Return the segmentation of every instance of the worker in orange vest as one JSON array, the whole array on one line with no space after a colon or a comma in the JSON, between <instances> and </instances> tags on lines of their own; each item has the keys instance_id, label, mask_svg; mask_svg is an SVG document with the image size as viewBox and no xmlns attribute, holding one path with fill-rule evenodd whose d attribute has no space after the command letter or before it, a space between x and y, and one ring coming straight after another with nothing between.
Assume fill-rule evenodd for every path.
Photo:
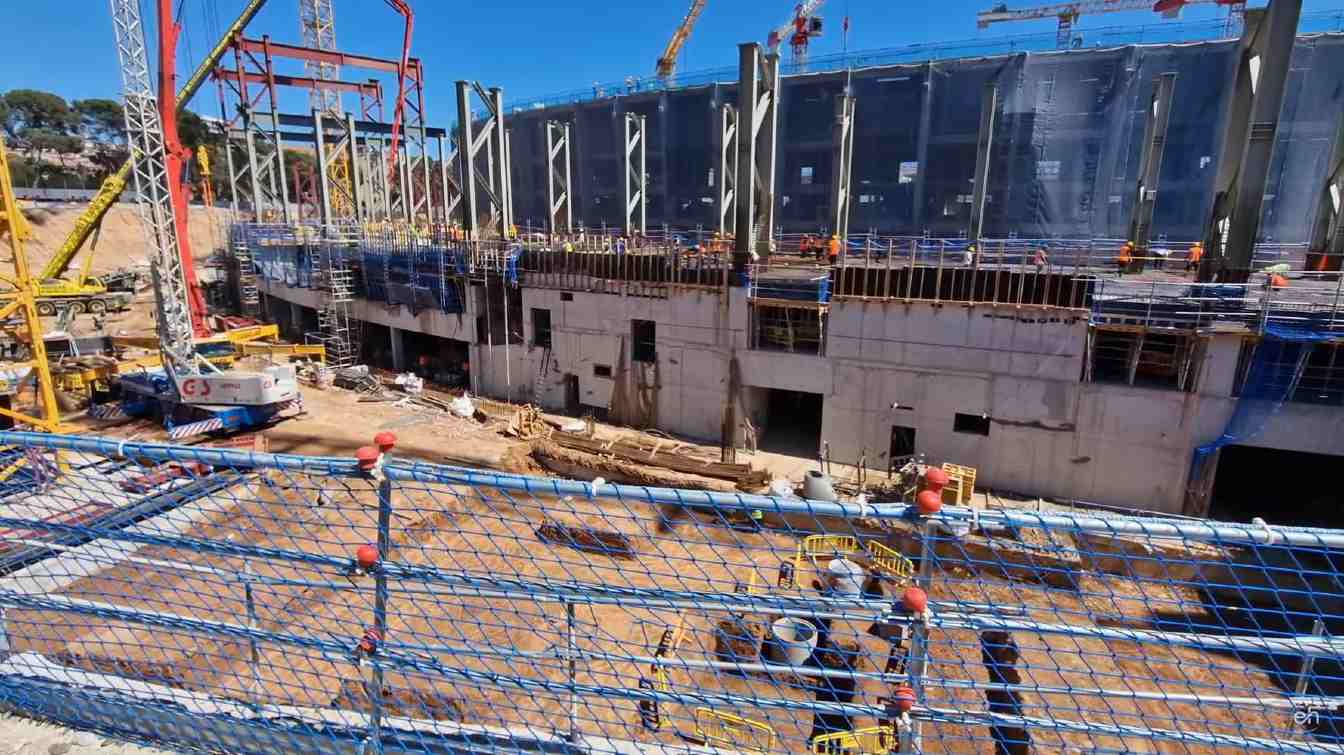
<instances>
[{"instance_id":1,"label":"worker in orange vest","mask_svg":"<svg viewBox=\"0 0 1344 755\"><path fill-rule=\"evenodd\" d=\"M1289 287L1289 280L1284 276L1279 273L1272 273L1269 278L1269 285L1271 289L1281 289Z\"/></svg>"},{"instance_id":2,"label":"worker in orange vest","mask_svg":"<svg viewBox=\"0 0 1344 755\"><path fill-rule=\"evenodd\" d=\"M1201 241L1195 241L1188 250L1185 271L1188 272L1198 269L1204 253Z\"/></svg>"},{"instance_id":3,"label":"worker in orange vest","mask_svg":"<svg viewBox=\"0 0 1344 755\"><path fill-rule=\"evenodd\" d=\"M832 235L827 248L829 263L833 265L837 264L841 249L841 243L838 235Z\"/></svg>"},{"instance_id":4,"label":"worker in orange vest","mask_svg":"<svg viewBox=\"0 0 1344 755\"><path fill-rule=\"evenodd\" d=\"M1120 248L1116 261L1118 270L1118 274L1123 275L1133 259L1134 246L1132 242L1126 241Z\"/></svg>"}]
</instances>

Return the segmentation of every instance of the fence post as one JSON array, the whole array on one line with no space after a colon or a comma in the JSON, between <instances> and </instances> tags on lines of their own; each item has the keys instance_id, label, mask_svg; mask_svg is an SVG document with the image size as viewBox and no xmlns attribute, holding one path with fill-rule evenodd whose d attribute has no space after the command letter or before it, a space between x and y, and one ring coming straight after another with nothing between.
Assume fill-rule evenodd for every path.
<instances>
[{"instance_id":1,"label":"fence post","mask_svg":"<svg viewBox=\"0 0 1344 755\"><path fill-rule=\"evenodd\" d=\"M249 560L244 560L242 573L245 595L245 607L248 629L253 633L249 637L249 666L251 687L249 694L254 708L261 708L261 687L259 677L259 647L255 634L258 627L251 566Z\"/></svg>"},{"instance_id":2,"label":"fence post","mask_svg":"<svg viewBox=\"0 0 1344 755\"><path fill-rule=\"evenodd\" d=\"M371 666L371 682L367 691L369 697L370 713L368 738L365 745L365 755L380 755L383 751L381 739L381 723L383 704L383 670L377 658L372 656L368 659ZM391 550L390 526L392 509L392 481L384 476L379 482L378 493L378 519L377 548L381 558L385 559ZM385 569L380 568L375 571L374 629L380 641L385 642L387 635L387 609L388 587Z\"/></svg>"},{"instance_id":3,"label":"fence post","mask_svg":"<svg viewBox=\"0 0 1344 755\"><path fill-rule=\"evenodd\" d=\"M573 603L567 599L563 601L566 613L566 651L569 688L568 717L568 738L570 742L578 742L579 734L577 730L577 711L578 703L576 687L576 656L575 631L575 608Z\"/></svg>"},{"instance_id":4,"label":"fence post","mask_svg":"<svg viewBox=\"0 0 1344 755\"><path fill-rule=\"evenodd\" d=\"M926 705L923 677L928 661L928 623L923 616L912 624L907 676L909 685L913 691L916 705ZM925 517L922 527L920 558L914 584L927 596L931 587L934 555L933 537L937 526L933 520ZM922 752L922 722L915 718L907 729L900 732L899 752L903 754Z\"/></svg>"},{"instance_id":5,"label":"fence post","mask_svg":"<svg viewBox=\"0 0 1344 755\"><path fill-rule=\"evenodd\" d=\"M1308 655L1304 657L1298 676L1298 678L1295 688L1295 694L1299 696L1306 695L1314 668L1315 656ZM1318 637L1323 636L1325 632L1325 626L1320 618L1316 618L1313 623L1312 635Z\"/></svg>"}]
</instances>

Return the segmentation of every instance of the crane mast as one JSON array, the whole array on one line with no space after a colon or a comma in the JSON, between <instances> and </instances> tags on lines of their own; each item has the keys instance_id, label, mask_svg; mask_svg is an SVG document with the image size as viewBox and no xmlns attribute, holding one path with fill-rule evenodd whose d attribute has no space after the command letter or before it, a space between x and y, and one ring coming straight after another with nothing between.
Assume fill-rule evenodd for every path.
<instances>
[{"instance_id":1,"label":"crane mast","mask_svg":"<svg viewBox=\"0 0 1344 755\"><path fill-rule=\"evenodd\" d=\"M656 64L656 75L664 81L670 81L675 74L678 57L706 4L707 0L693 0L685 17L672 36Z\"/></svg>"},{"instance_id":2,"label":"crane mast","mask_svg":"<svg viewBox=\"0 0 1344 755\"><path fill-rule=\"evenodd\" d=\"M146 232L156 307L158 337L164 365L174 386L182 376L196 373L189 291L178 242L177 221L170 182L167 153L157 97L151 82L145 36L138 0L110 0L123 85L124 111L132 168L132 184L136 192L137 206Z\"/></svg>"}]
</instances>

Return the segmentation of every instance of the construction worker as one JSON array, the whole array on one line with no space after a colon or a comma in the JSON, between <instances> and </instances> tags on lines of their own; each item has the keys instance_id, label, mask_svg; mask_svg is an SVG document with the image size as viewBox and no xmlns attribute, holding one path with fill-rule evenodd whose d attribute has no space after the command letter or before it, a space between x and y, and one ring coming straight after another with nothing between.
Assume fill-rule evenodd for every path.
<instances>
[{"instance_id":1,"label":"construction worker","mask_svg":"<svg viewBox=\"0 0 1344 755\"><path fill-rule=\"evenodd\" d=\"M1037 274L1043 273L1048 264L1047 247L1043 245L1036 250L1033 256L1033 264Z\"/></svg>"},{"instance_id":2,"label":"construction worker","mask_svg":"<svg viewBox=\"0 0 1344 755\"><path fill-rule=\"evenodd\" d=\"M811 245L812 243L810 234L803 234L800 240L799 247L800 256L807 257L811 251Z\"/></svg>"},{"instance_id":3,"label":"construction worker","mask_svg":"<svg viewBox=\"0 0 1344 755\"><path fill-rule=\"evenodd\" d=\"M1121 247L1116 259L1117 271L1119 275L1123 275L1132 262L1134 249L1134 244L1127 240Z\"/></svg>"},{"instance_id":4,"label":"construction worker","mask_svg":"<svg viewBox=\"0 0 1344 755\"><path fill-rule=\"evenodd\" d=\"M967 248L963 253L963 263L966 267L970 267L974 266L975 260L976 248L974 244L967 246Z\"/></svg>"},{"instance_id":5,"label":"construction worker","mask_svg":"<svg viewBox=\"0 0 1344 755\"><path fill-rule=\"evenodd\" d=\"M571 241L567 240L562 244L562 251L567 254L574 252L574 247Z\"/></svg>"},{"instance_id":6,"label":"construction worker","mask_svg":"<svg viewBox=\"0 0 1344 755\"><path fill-rule=\"evenodd\" d=\"M1270 275L1268 281L1269 287L1274 290L1278 290L1286 288L1290 285L1288 279L1280 273L1276 272Z\"/></svg>"},{"instance_id":7,"label":"construction worker","mask_svg":"<svg viewBox=\"0 0 1344 755\"><path fill-rule=\"evenodd\" d=\"M1185 270L1186 272L1197 271L1200 265L1204 252L1202 242L1197 241L1192 244L1187 253Z\"/></svg>"},{"instance_id":8,"label":"construction worker","mask_svg":"<svg viewBox=\"0 0 1344 755\"><path fill-rule=\"evenodd\" d=\"M836 265L838 262L841 250L841 243L838 235L832 235L828 244L827 253L829 264Z\"/></svg>"}]
</instances>

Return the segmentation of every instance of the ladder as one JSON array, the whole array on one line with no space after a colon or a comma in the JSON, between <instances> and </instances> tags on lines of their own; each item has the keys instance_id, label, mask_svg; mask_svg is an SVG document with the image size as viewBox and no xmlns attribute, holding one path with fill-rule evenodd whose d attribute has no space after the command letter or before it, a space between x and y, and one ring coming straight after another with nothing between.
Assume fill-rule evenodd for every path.
<instances>
[{"instance_id":1,"label":"ladder","mask_svg":"<svg viewBox=\"0 0 1344 755\"><path fill-rule=\"evenodd\" d=\"M319 257L315 284L321 296L321 303L317 310L318 320L318 333L306 334L326 347L328 364L337 368L353 366L358 360L358 346L352 336L350 306L354 298L354 275L343 256L339 242L328 240L318 247Z\"/></svg>"},{"instance_id":2,"label":"ladder","mask_svg":"<svg viewBox=\"0 0 1344 755\"><path fill-rule=\"evenodd\" d=\"M260 299L254 262L250 245L243 233L237 233L233 241L232 248L232 254L237 265L239 309L244 316L255 317L260 313Z\"/></svg>"}]
</instances>

